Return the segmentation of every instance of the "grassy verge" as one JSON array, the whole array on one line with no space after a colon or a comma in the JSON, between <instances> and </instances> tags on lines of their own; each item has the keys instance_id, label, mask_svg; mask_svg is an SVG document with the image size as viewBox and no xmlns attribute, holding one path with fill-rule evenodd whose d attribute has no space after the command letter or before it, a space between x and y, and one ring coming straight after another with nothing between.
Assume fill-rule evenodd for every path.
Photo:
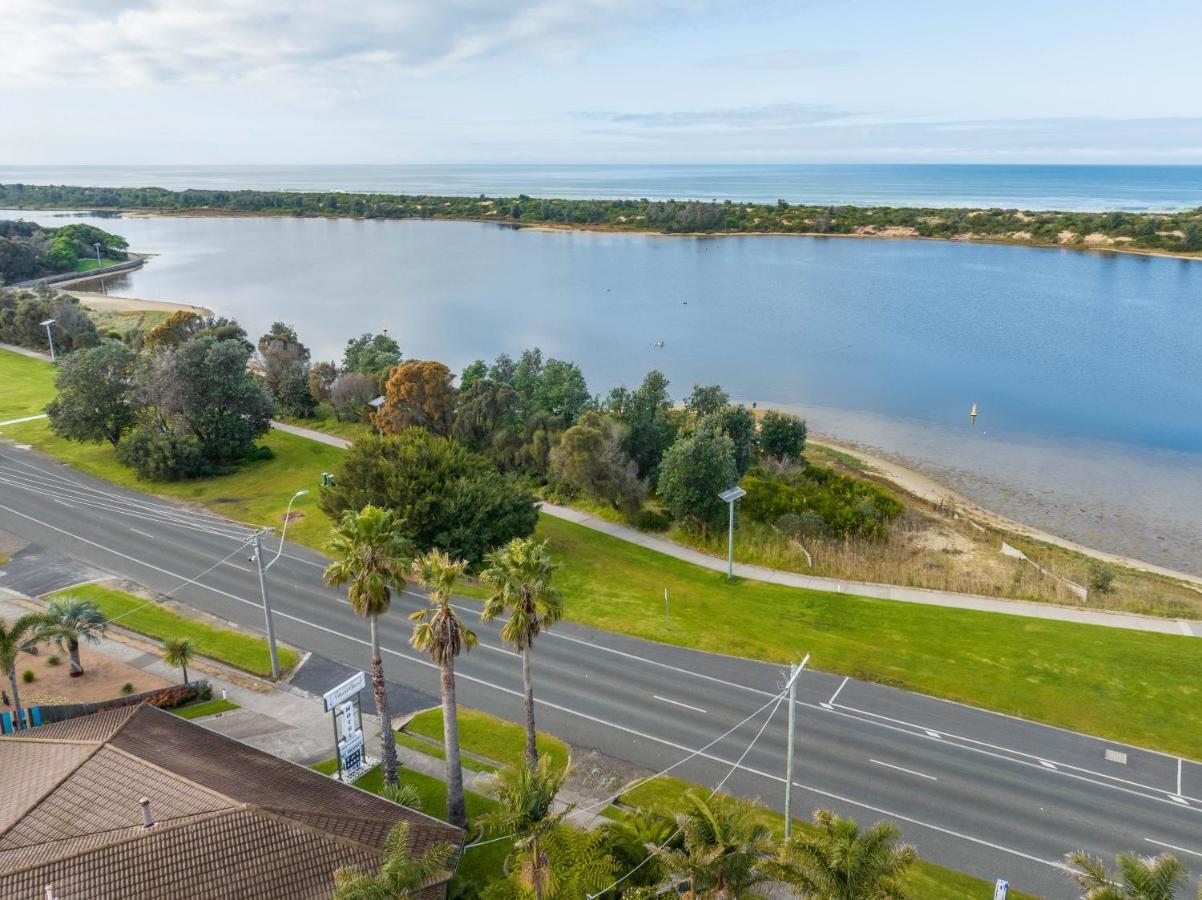
<instances>
[{"instance_id":1,"label":"grassy verge","mask_svg":"<svg viewBox=\"0 0 1202 900\"><path fill-rule=\"evenodd\" d=\"M477 895L484 885L503 879L503 860L512 851L508 841L499 841L476 848L464 849L448 894L453 898ZM444 782L423 774L402 769L399 774L399 781L414 788L421 799L421 812L436 818L445 819L446 799L446 787ZM469 820L468 843L477 837L470 823L480 816L496 809L497 803L490 798L471 792L464 792ZM382 789L382 770L377 768L356 782L356 787L376 794ZM337 771L337 760L330 759L312 767L326 775Z\"/></svg>"},{"instance_id":2,"label":"grassy verge","mask_svg":"<svg viewBox=\"0 0 1202 900\"><path fill-rule=\"evenodd\" d=\"M274 459L245 462L232 474L197 480L165 483L141 481L133 471L119 464L111 446L70 442L51 434L46 420L39 420L5 428L4 435L32 445L42 451L85 472L123 486L180 500L199 503L217 513L248 523L281 526L290 496L303 487L313 492L293 505L294 518L288 528L288 538L318 548L328 539L330 521L316 505L316 489L322 472L333 470L344 451L309 439L272 430L261 442L275 453Z\"/></svg>"},{"instance_id":3,"label":"grassy verge","mask_svg":"<svg viewBox=\"0 0 1202 900\"><path fill-rule=\"evenodd\" d=\"M979 878L920 859L907 873L905 881L910 896L927 900L963 900L967 898L987 898L992 896L993 885ZM709 793L709 788L670 776L663 776L639 786L619 797L622 805L671 811L679 809L681 796L687 789L696 789L705 795ZM779 837L783 837L784 815L758 803L756 819L770 828ZM1018 900L1035 900L1032 896L1012 889L1009 896ZM812 828L809 822L794 819L794 828L799 830Z\"/></svg>"},{"instance_id":4,"label":"grassy verge","mask_svg":"<svg viewBox=\"0 0 1202 900\"><path fill-rule=\"evenodd\" d=\"M171 710L172 714L184 719L197 719L241 708L238 704L224 699L214 699Z\"/></svg>"},{"instance_id":5,"label":"grassy verge","mask_svg":"<svg viewBox=\"0 0 1202 900\"><path fill-rule=\"evenodd\" d=\"M92 583L66 590L51 596L72 595L94 601L110 620L120 618L115 624L123 628L161 640L169 638L186 638L192 641L198 654L260 676L269 677L271 673L270 661L266 640L227 629L218 628L197 620L186 618L168 609L156 605L144 606L147 600L122 591ZM281 669L286 672L294 668L299 658L292 649L281 646L278 650Z\"/></svg>"},{"instance_id":6,"label":"grassy verge","mask_svg":"<svg viewBox=\"0 0 1202 900\"><path fill-rule=\"evenodd\" d=\"M398 745L408 748L440 760L445 760L446 756L442 743L432 743L428 740L411 735L402 731L395 734L395 740ZM461 753L461 764L463 768L477 772L496 772L496 767L479 761Z\"/></svg>"},{"instance_id":7,"label":"grassy verge","mask_svg":"<svg viewBox=\"0 0 1202 900\"><path fill-rule=\"evenodd\" d=\"M463 749L509 766L516 766L523 755L525 746L525 730L521 727L478 710L459 708L460 743ZM419 713L405 726L406 730L441 742L443 735L442 710L438 708ZM557 738L540 732L537 736L537 746L540 754L551 756L554 767L562 767L567 764L570 753L568 745Z\"/></svg>"},{"instance_id":8,"label":"grassy verge","mask_svg":"<svg viewBox=\"0 0 1202 900\"><path fill-rule=\"evenodd\" d=\"M350 440L354 440L364 435L372 432L372 427L366 422L348 422L339 420L335 415L329 403L320 403L317 408L313 417L305 419L298 418L280 417L280 421L301 427L307 428Z\"/></svg>"},{"instance_id":9,"label":"grassy verge","mask_svg":"<svg viewBox=\"0 0 1202 900\"><path fill-rule=\"evenodd\" d=\"M556 578L564 593L568 617L593 626L683 646L784 663L802 652L812 652L814 668L892 685L1090 733L1202 759L1202 703L1198 702L1202 665L1197 639L865 598L738 580L728 583L724 576L564 521L542 517L537 530L563 565ZM670 628L663 621L663 589L669 588L672 614Z\"/></svg>"},{"instance_id":10,"label":"grassy verge","mask_svg":"<svg viewBox=\"0 0 1202 900\"><path fill-rule=\"evenodd\" d=\"M148 331L165 321L173 314L163 310L99 310L85 307L89 316L102 336L113 332L123 338L131 332Z\"/></svg>"},{"instance_id":11,"label":"grassy verge","mask_svg":"<svg viewBox=\"0 0 1202 900\"><path fill-rule=\"evenodd\" d=\"M54 382L55 368L49 362L29 357L10 351L0 351L0 401L0 422L42 413L46 404L55 394Z\"/></svg>"}]
</instances>

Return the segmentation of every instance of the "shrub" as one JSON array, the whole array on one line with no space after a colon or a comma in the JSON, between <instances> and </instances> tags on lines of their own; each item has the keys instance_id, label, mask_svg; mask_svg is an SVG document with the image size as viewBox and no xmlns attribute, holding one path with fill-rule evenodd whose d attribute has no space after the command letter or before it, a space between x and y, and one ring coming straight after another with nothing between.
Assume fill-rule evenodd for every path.
<instances>
[{"instance_id":1,"label":"shrub","mask_svg":"<svg viewBox=\"0 0 1202 900\"><path fill-rule=\"evenodd\" d=\"M660 511L648 509L641 509L634 518L634 525L640 530L652 532L659 532L666 531L671 525L670 518Z\"/></svg>"},{"instance_id":2,"label":"shrub","mask_svg":"<svg viewBox=\"0 0 1202 900\"><path fill-rule=\"evenodd\" d=\"M47 666L54 667L60 665L61 661L60 657L56 655L52 655L47 658L46 663Z\"/></svg>"},{"instance_id":3,"label":"shrub","mask_svg":"<svg viewBox=\"0 0 1202 900\"><path fill-rule=\"evenodd\" d=\"M744 513L753 519L774 525L789 534L793 528L804 528L808 534L824 533L837 537L881 538L886 535L889 523L901 513L902 505L885 490L867 482L856 480L822 468L807 465L792 476L771 477L762 469L753 470L741 483L748 493L742 502Z\"/></svg>"},{"instance_id":4,"label":"shrub","mask_svg":"<svg viewBox=\"0 0 1202 900\"><path fill-rule=\"evenodd\" d=\"M790 538L817 537L824 535L827 529L825 520L818 513L808 512L798 513L787 513L779 517L775 524L776 528Z\"/></svg>"},{"instance_id":5,"label":"shrub","mask_svg":"<svg viewBox=\"0 0 1202 900\"><path fill-rule=\"evenodd\" d=\"M129 695L133 693L135 689L133 683L127 682L121 686L120 690L123 695Z\"/></svg>"},{"instance_id":6,"label":"shrub","mask_svg":"<svg viewBox=\"0 0 1202 900\"><path fill-rule=\"evenodd\" d=\"M1115 573L1112 568L1097 560L1090 562L1088 573L1087 587L1090 591L1104 594L1112 592Z\"/></svg>"},{"instance_id":7,"label":"shrub","mask_svg":"<svg viewBox=\"0 0 1202 900\"><path fill-rule=\"evenodd\" d=\"M23 683L30 684L36 681L37 677L34 671L30 669L26 669L22 675Z\"/></svg>"},{"instance_id":8,"label":"shrub","mask_svg":"<svg viewBox=\"0 0 1202 900\"><path fill-rule=\"evenodd\" d=\"M764 456L770 458L799 459L804 452L807 433L806 421L795 416L775 411L767 411L760 422L759 443Z\"/></svg>"},{"instance_id":9,"label":"shrub","mask_svg":"<svg viewBox=\"0 0 1202 900\"><path fill-rule=\"evenodd\" d=\"M202 457L199 445L195 437L154 430L150 427L142 427L123 440L117 447L117 461L133 468L141 478L159 481L177 481L206 474L207 468Z\"/></svg>"}]
</instances>

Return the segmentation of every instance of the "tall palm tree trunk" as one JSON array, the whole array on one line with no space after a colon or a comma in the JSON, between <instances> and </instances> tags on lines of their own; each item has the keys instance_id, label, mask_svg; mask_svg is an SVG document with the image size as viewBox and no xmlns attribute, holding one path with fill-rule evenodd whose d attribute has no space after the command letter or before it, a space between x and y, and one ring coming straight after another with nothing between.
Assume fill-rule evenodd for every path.
<instances>
[{"instance_id":1,"label":"tall palm tree trunk","mask_svg":"<svg viewBox=\"0 0 1202 900\"><path fill-rule=\"evenodd\" d=\"M67 646L70 663L70 677L78 677L85 673L80 658L80 647L78 639L68 639Z\"/></svg>"},{"instance_id":2,"label":"tall palm tree trunk","mask_svg":"<svg viewBox=\"0 0 1202 900\"><path fill-rule=\"evenodd\" d=\"M385 680L383 672L378 630L378 616L369 617L372 655L371 663L373 688L381 729L381 754L384 784L395 785L398 781L398 768L395 743L391 727L391 717L389 711Z\"/></svg>"},{"instance_id":3,"label":"tall palm tree trunk","mask_svg":"<svg viewBox=\"0 0 1202 900\"><path fill-rule=\"evenodd\" d=\"M187 670L186 663L181 663L181 667L183 680L184 685L188 683L188 675Z\"/></svg>"},{"instance_id":4,"label":"tall palm tree trunk","mask_svg":"<svg viewBox=\"0 0 1202 900\"><path fill-rule=\"evenodd\" d=\"M525 707L526 729L526 755L533 767L538 764L538 753L536 743L536 732L533 689L530 664L531 649L527 647L522 654L522 671Z\"/></svg>"},{"instance_id":5,"label":"tall palm tree trunk","mask_svg":"<svg viewBox=\"0 0 1202 900\"><path fill-rule=\"evenodd\" d=\"M447 818L449 823L460 828L465 827L467 821L463 780L456 700L456 688L453 663L449 661L440 667L440 681L444 729L445 769L447 785Z\"/></svg>"},{"instance_id":6,"label":"tall palm tree trunk","mask_svg":"<svg viewBox=\"0 0 1202 900\"><path fill-rule=\"evenodd\" d=\"M22 711L16 671L15 667L9 670L8 675L13 697L13 703L15 714L15 731L20 731L22 723Z\"/></svg>"},{"instance_id":7,"label":"tall palm tree trunk","mask_svg":"<svg viewBox=\"0 0 1202 900\"><path fill-rule=\"evenodd\" d=\"M541 856L541 851L538 839L534 838L531 843L532 863L532 884L536 900L542 900L543 894Z\"/></svg>"}]
</instances>

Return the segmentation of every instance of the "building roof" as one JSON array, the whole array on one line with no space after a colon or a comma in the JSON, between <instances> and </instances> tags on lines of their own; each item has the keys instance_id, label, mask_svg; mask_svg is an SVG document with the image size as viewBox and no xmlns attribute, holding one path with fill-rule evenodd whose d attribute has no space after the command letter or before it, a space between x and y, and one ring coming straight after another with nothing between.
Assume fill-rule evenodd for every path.
<instances>
[{"instance_id":1,"label":"building roof","mask_svg":"<svg viewBox=\"0 0 1202 900\"><path fill-rule=\"evenodd\" d=\"M400 821L408 822L411 848L415 854L440 842L459 847L463 836L459 829L264 752L147 705L112 710L44 726L0 741L0 898L42 899L49 884L58 900L82 898L330 897L334 870L346 866L377 867L388 833ZM156 825L144 828L140 800L148 797Z\"/></svg>"}]
</instances>

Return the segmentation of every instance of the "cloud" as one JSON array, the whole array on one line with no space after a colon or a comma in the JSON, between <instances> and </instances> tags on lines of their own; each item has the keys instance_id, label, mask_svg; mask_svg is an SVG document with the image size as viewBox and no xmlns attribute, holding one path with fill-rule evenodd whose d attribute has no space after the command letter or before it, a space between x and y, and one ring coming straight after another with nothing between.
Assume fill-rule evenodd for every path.
<instances>
[{"instance_id":1,"label":"cloud","mask_svg":"<svg viewBox=\"0 0 1202 900\"><path fill-rule=\"evenodd\" d=\"M749 69L784 70L819 68L846 65L859 62L864 58L860 51L848 50L782 50L745 53L715 57L707 63L712 66Z\"/></svg>"},{"instance_id":2,"label":"cloud","mask_svg":"<svg viewBox=\"0 0 1202 900\"><path fill-rule=\"evenodd\" d=\"M129 87L170 82L237 82L248 79L266 84L290 77L301 79L378 79L382 73L430 74L519 51L551 63L573 58L600 38L658 18L703 10L710 0L358 0L74 0L7 0L1 24L4 50L0 55L0 83L56 82Z\"/></svg>"},{"instance_id":3,"label":"cloud","mask_svg":"<svg viewBox=\"0 0 1202 900\"><path fill-rule=\"evenodd\" d=\"M577 114L585 118L604 121L616 125L655 129L715 128L778 128L784 126L805 126L847 118L848 112L820 104L794 103L778 103L756 106L700 110L637 112L584 112Z\"/></svg>"}]
</instances>

